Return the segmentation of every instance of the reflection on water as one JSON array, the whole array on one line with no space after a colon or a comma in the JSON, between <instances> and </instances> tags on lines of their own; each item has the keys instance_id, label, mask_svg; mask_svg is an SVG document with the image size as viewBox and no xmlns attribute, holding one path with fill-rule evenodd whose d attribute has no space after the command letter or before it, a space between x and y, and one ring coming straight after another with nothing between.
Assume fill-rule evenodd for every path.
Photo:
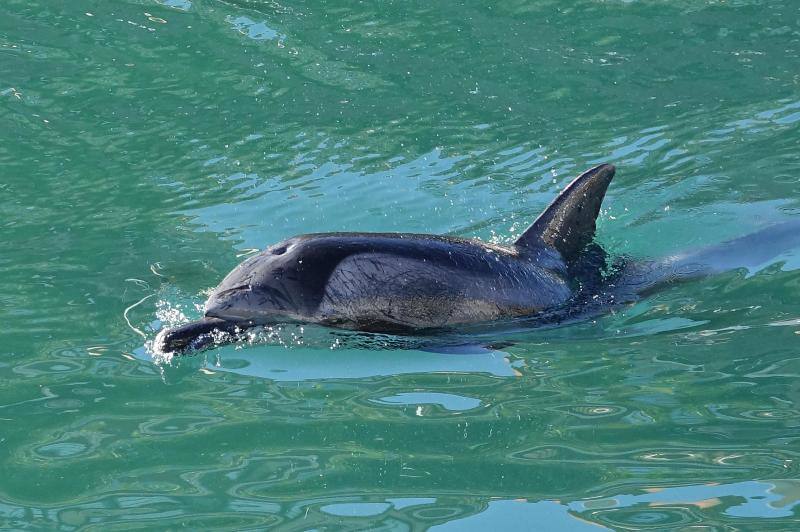
<instances>
[{"instance_id":1,"label":"reflection on water","mask_svg":"<svg viewBox=\"0 0 800 532\"><path fill-rule=\"evenodd\" d=\"M478 407L481 403L479 399L465 397L453 394L418 392L411 392L407 393L402 393L379 399L376 401L388 404L409 405L419 405L428 404L439 405L443 408L450 411L470 410ZM421 407L417 407L417 415L421 415Z\"/></svg>"},{"instance_id":2,"label":"reflection on water","mask_svg":"<svg viewBox=\"0 0 800 532\"><path fill-rule=\"evenodd\" d=\"M436 530L480 530L499 525L505 530L530 530L533 523L544 529L595 530L602 529L611 530L630 527L656 529L668 527L708 524L708 515L720 515L738 518L741 526L745 526L749 519L758 518L771 519L794 516L793 509L800 501L800 484L795 480L752 481L729 484L711 484L647 489L644 493L635 495L621 494L615 496L567 502L555 501L498 500L490 502L483 512L435 527Z\"/></svg>"},{"instance_id":3,"label":"reflection on water","mask_svg":"<svg viewBox=\"0 0 800 532\"><path fill-rule=\"evenodd\" d=\"M706 484L644 489L640 494L624 494L572 501L487 498L475 497L457 502L450 497L374 497L356 495L324 496L290 502L282 499L264 500L247 491L255 487L246 482L240 484L222 502L222 507L236 514L228 517L237 526L292 526L313 527L334 522L343 527L394 528L411 529L418 527L435 530L485 530L496 526L506 530L615 530L620 528L655 529L712 524L728 516L737 526L748 527L762 519L773 520L794 515L793 510L799 501L800 488L796 480L765 480L722 484ZM188 523L198 527L214 527L224 523L222 515L198 513L186 514L183 509L204 503L171 496L139 496L113 496L64 508L46 506L31 508L11 503L0 503L0 518L12 526L28 522L57 524L62 527L102 527L108 518L128 526L175 525ZM198 499L210 494L196 493L191 498Z\"/></svg>"},{"instance_id":4,"label":"reflection on water","mask_svg":"<svg viewBox=\"0 0 800 532\"><path fill-rule=\"evenodd\" d=\"M514 366L503 352L491 351L479 354L458 354L408 350L371 350L342 348L332 349L277 346L223 347L208 354L196 355L202 362L193 357L186 360L175 360L174 364L199 365L208 371L221 371L279 381L300 381L332 379L356 379L371 377L410 374L443 373L485 373L497 376L515 376ZM134 352L142 360L151 360L151 353L143 347ZM165 366L164 371L171 371L171 366Z\"/></svg>"}]
</instances>

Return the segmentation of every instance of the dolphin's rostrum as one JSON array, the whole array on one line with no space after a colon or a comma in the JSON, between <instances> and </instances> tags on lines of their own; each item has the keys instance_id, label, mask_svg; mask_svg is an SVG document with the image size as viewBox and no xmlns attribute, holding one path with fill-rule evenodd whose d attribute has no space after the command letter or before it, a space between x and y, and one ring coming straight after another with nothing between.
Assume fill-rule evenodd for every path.
<instances>
[{"instance_id":1,"label":"dolphin's rostrum","mask_svg":"<svg viewBox=\"0 0 800 532\"><path fill-rule=\"evenodd\" d=\"M361 331L393 333L427 333L506 318L530 318L533 323L554 323L631 300L665 281L702 275L718 269L708 251L696 255L653 262L626 262L620 259L608 265L604 251L593 242L596 218L616 168L606 163L590 169L573 180L512 246L504 246L455 237L399 233L331 233L302 235L285 240L242 262L224 278L207 300L203 319L158 334L155 349L167 352L203 347L213 341L215 331L230 332L260 325L294 322L312 323ZM723 255L730 252L724 243L720 248Z\"/></svg>"}]
</instances>

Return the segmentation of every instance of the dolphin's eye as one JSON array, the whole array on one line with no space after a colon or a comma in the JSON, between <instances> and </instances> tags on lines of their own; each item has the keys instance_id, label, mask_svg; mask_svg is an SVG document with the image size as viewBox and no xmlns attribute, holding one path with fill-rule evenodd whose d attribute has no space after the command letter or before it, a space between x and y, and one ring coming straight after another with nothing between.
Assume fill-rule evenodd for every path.
<instances>
[{"instance_id":1,"label":"dolphin's eye","mask_svg":"<svg viewBox=\"0 0 800 532\"><path fill-rule=\"evenodd\" d=\"M275 255L281 255L285 253L287 249L286 246L282 246L275 248L270 252Z\"/></svg>"}]
</instances>

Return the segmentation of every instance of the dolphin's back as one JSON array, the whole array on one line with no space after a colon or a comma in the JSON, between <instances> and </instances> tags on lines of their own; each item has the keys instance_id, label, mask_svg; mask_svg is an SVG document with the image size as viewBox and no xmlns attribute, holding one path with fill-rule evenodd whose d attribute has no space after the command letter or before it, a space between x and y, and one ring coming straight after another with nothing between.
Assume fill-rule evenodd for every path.
<instances>
[{"instance_id":1,"label":"dolphin's back","mask_svg":"<svg viewBox=\"0 0 800 532\"><path fill-rule=\"evenodd\" d=\"M408 239L373 242L368 249L356 249L341 260L330 273L315 319L322 323L362 330L390 330L438 328L459 324L486 321L504 317L531 315L569 300L572 292L564 277L536 263L535 259L520 256L509 250L466 241L432 242L419 241L423 236Z\"/></svg>"}]
</instances>

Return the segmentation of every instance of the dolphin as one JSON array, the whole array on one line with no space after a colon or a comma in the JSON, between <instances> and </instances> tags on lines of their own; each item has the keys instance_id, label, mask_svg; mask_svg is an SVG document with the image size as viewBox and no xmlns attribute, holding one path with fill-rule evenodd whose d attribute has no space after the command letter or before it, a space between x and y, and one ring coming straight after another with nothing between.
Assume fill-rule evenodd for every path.
<instances>
[{"instance_id":1,"label":"dolphin","mask_svg":"<svg viewBox=\"0 0 800 532\"><path fill-rule=\"evenodd\" d=\"M512 245L499 245L458 237L403 233L321 233L296 236L273 245L242 262L223 279L206 300L203 319L158 333L154 347L162 353L201 349L250 327L296 322L368 332L425 335L508 319L522 319L534 325L552 324L591 315L620 304L631 302L661 285L726 270L740 247L759 248L753 261L776 255L775 246L764 246L765 239L753 234L741 245L726 244L700 252L654 261L610 260L594 239L597 216L616 167L602 163L575 178ZM800 234L795 225L782 231L796 243Z\"/></svg>"}]
</instances>

